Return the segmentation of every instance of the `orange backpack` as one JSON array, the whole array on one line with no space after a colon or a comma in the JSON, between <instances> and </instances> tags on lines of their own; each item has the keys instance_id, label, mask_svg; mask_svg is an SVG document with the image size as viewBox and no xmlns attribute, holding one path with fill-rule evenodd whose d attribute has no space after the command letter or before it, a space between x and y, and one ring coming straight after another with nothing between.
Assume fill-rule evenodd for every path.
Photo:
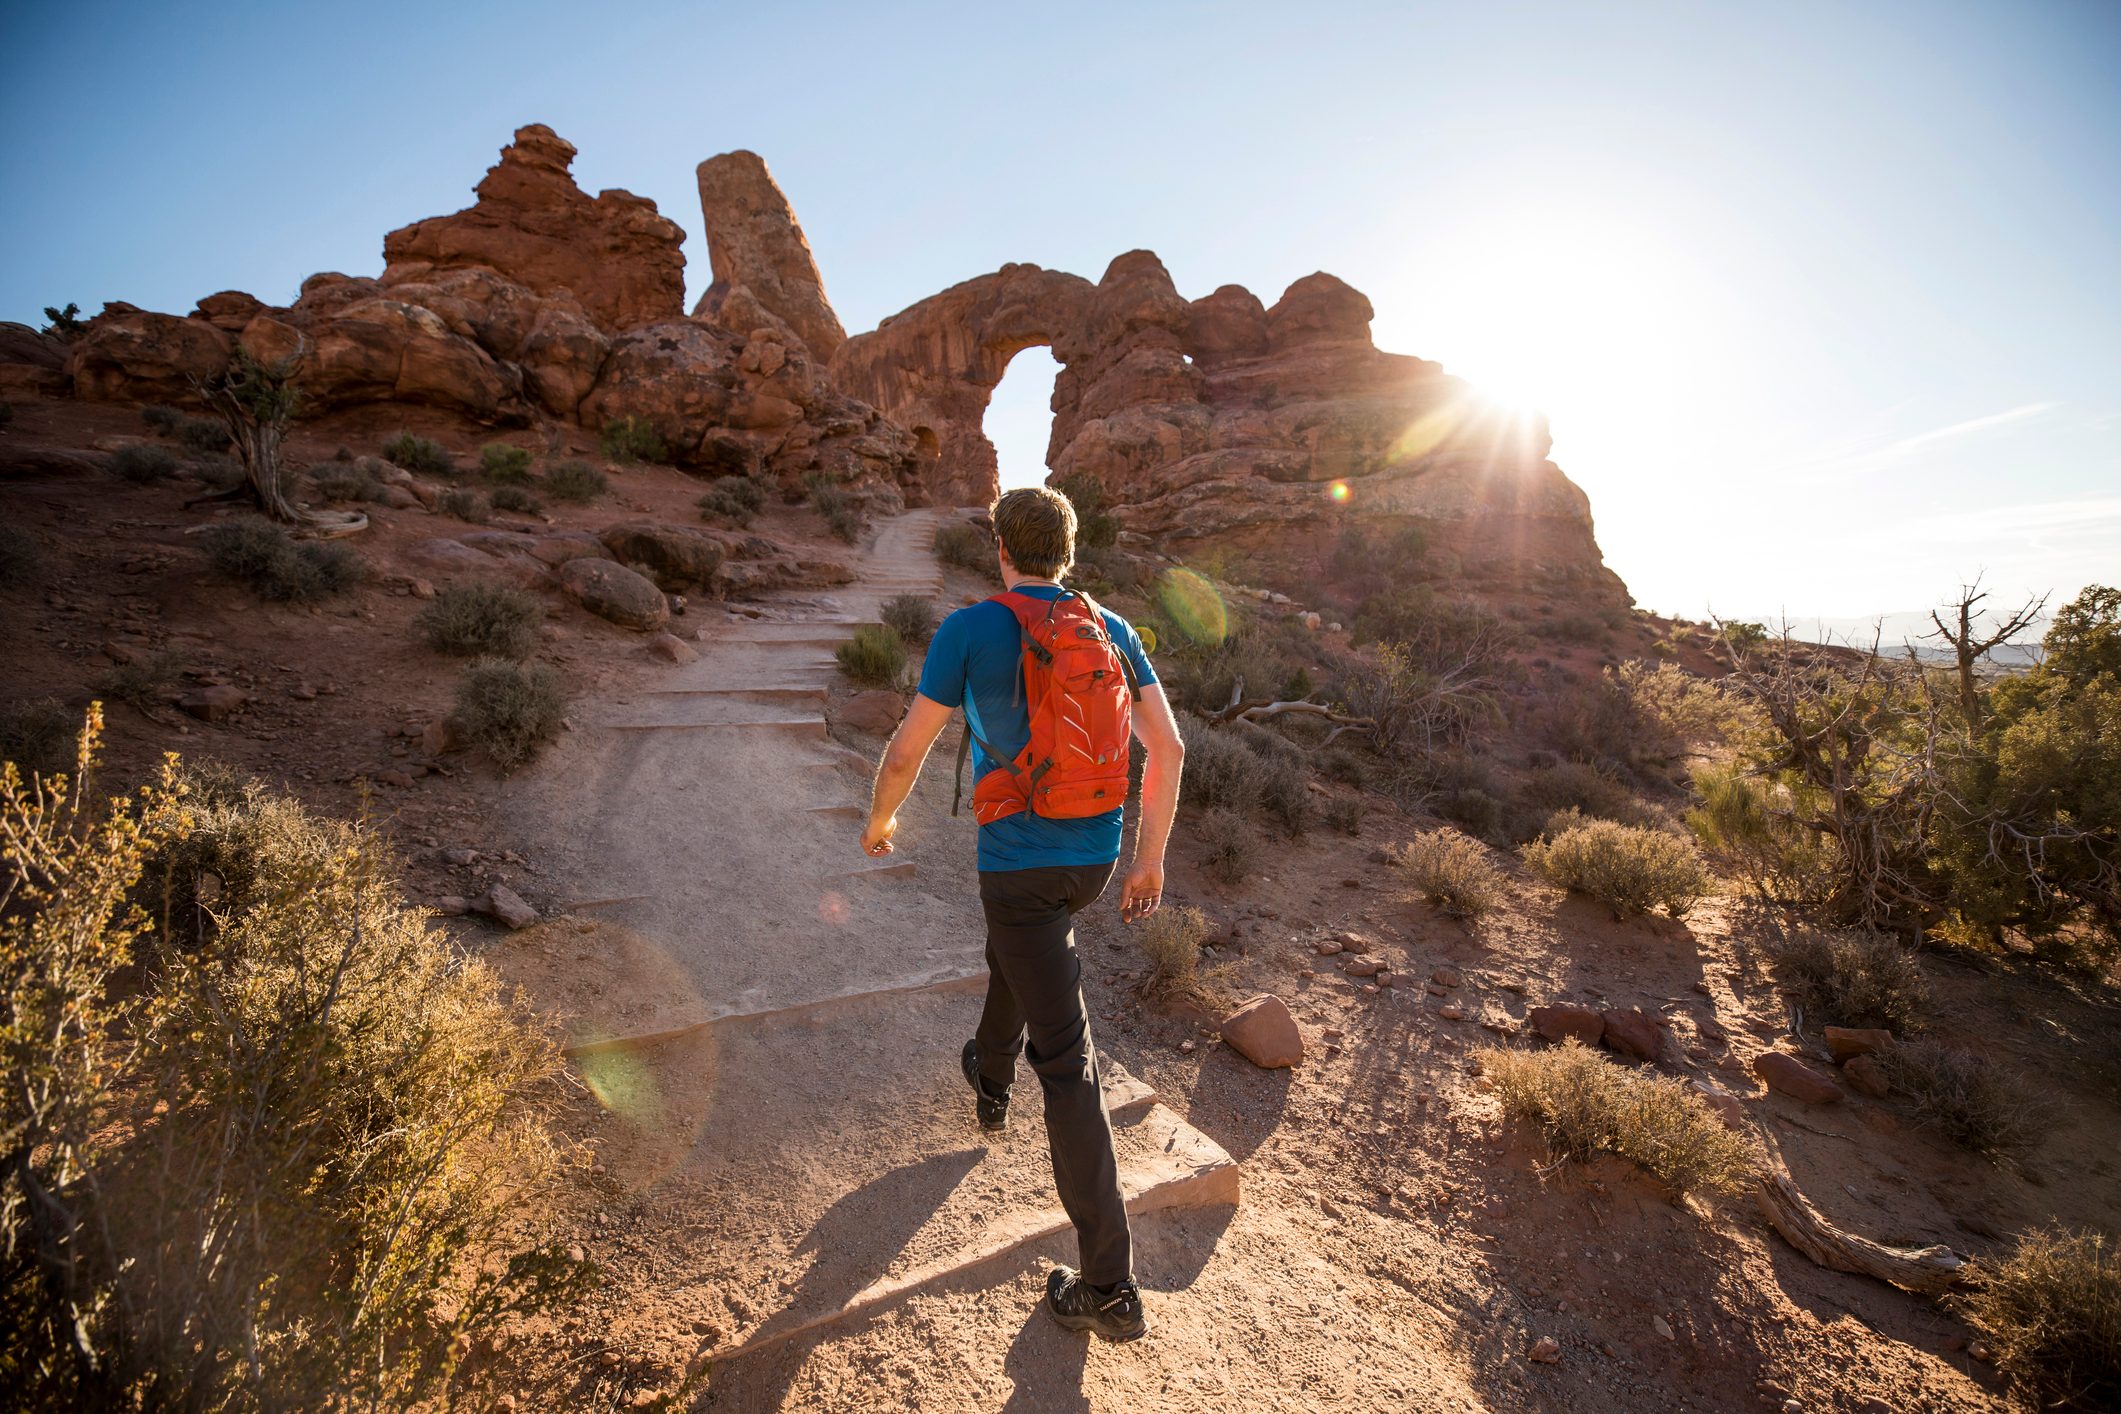
<instances>
[{"instance_id":1,"label":"orange backpack","mask_svg":"<svg viewBox=\"0 0 2121 1414\"><path fill-rule=\"evenodd\" d=\"M1052 602L1012 591L991 598L1011 610L1020 626L1023 680L1030 725L1030 741L1013 761L1006 761L983 739L978 742L988 759L1001 765L975 783L974 816L982 826L1026 810L1044 818L1069 819L1093 816L1121 807L1128 791L1132 704L1141 694L1130 659L1109 634L1100 608L1080 591L1068 590ZM961 741L959 798L966 742ZM973 739L968 717L966 740Z\"/></svg>"}]
</instances>

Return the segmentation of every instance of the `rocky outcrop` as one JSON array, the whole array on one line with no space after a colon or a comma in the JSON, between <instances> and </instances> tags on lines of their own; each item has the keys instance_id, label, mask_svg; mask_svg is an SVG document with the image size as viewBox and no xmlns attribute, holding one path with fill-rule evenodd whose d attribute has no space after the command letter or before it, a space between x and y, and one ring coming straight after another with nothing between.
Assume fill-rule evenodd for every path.
<instances>
[{"instance_id":1,"label":"rocky outcrop","mask_svg":"<svg viewBox=\"0 0 2121 1414\"><path fill-rule=\"evenodd\" d=\"M1492 406L1434 362L1379 351L1371 341L1369 299L1324 272L1297 280L1271 308L1238 285L1186 302L1152 252L1132 251L1114 260L1098 284L1031 266L1014 266L949 289L846 341L830 365L835 384L909 427L921 447L923 483L933 500L983 503L996 487L994 451L978 427L993 388L1015 352L1048 343L1060 364L1048 461L1054 475L1092 478L1121 527L1164 546L1209 539L1265 555L1317 560L1352 518L1385 531L1407 524L1433 530L1469 578L1537 579L1625 600L1625 588L1603 567L1585 495L1549 460L1545 423Z\"/></svg>"},{"instance_id":2,"label":"rocky outcrop","mask_svg":"<svg viewBox=\"0 0 2121 1414\"><path fill-rule=\"evenodd\" d=\"M575 185L569 170L577 149L540 123L521 127L476 189L477 204L453 215L425 219L386 235L384 286L424 281L437 272L480 266L542 296L567 292L591 321L608 333L683 313L684 265L682 228L658 213L654 202L621 190L606 190L592 199Z\"/></svg>"},{"instance_id":3,"label":"rocky outcrop","mask_svg":"<svg viewBox=\"0 0 2121 1414\"><path fill-rule=\"evenodd\" d=\"M47 334L24 324L0 321L0 392L20 392L53 395L63 393L68 383L69 342L54 334Z\"/></svg>"},{"instance_id":4,"label":"rocky outcrop","mask_svg":"<svg viewBox=\"0 0 2121 1414\"><path fill-rule=\"evenodd\" d=\"M235 343L227 333L203 321L141 310L129 304L114 301L88 322L88 328L71 342L66 368L76 396L93 401L172 401L190 396L192 379L208 378L226 368Z\"/></svg>"},{"instance_id":5,"label":"rocky outcrop","mask_svg":"<svg viewBox=\"0 0 2121 1414\"><path fill-rule=\"evenodd\" d=\"M695 309L694 316L712 319L742 336L777 323L789 331L820 364L830 359L847 336L828 299L812 251L787 199L758 155L741 149L702 161L696 172L713 281Z\"/></svg>"},{"instance_id":6,"label":"rocky outcrop","mask_svg":"<svg viewBox=\"0 0 2121 1414\"><path fill-rule=\"evenodd\" d=\"M1056 344L1076 326L1094 288L1081 277L1016 263L945 290L883 321L875 331L848 339L830 361L830 379L841 392L877 408L910 433L914 442L919 486L929 500L945 505L983 504L992 497L998 474L995 450L980 428L984 412L1012 357L1028 347Z\"/></svg>"}]
</instances>

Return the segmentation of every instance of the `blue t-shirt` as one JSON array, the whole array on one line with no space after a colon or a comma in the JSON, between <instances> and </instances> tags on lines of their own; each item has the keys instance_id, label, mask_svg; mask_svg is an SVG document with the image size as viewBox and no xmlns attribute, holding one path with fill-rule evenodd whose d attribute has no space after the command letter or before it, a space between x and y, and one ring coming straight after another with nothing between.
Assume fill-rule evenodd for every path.
<instances>
[{"instance_id":1,"label":"blue t-shirt","mask_svg":"<svg viewBox=\"0 0 2121 1414\"><path fill-rule=\"evenodd\" d=\"M1023 685L1021 628L1010 608L989 600L960 609L944 620L928 647L918 688L919 694L949 709L963 706L975 735L1011 761L1030 742L1030 723ZM1026 810L978 828L978 869L983 872L1003 872L1041 867L1102 865L1116 861L1121 851L1123 808L1075 819L1048 819ZM1158 681L1135 630L1121 616L1102 610L1109 634L1128 659L1141 687ZM971 782L1000 766L975 742L972 746ZM1059 598L1063 591L1054 586L1024 585L1016 592L1047 601Z\"/></svg>"}]
</instances>

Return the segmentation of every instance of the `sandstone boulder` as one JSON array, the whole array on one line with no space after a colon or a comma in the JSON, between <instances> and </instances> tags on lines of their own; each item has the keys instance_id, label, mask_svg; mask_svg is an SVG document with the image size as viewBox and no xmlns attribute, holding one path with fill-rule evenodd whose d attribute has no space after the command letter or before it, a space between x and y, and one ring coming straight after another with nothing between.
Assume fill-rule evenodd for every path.
<instances>
[{"instance_id":1,"label":"sandstone boulder","mask_svg":"<svg viewBox=\"0 0 2121 1414\"><path fill-rule=\"evenodd\" d=\"M1638 1060L1656 1061L1664 1054L1665 1032L1654 1017L1638 1009L1611 1009L1602 1013L1604 1043L1618 1053Z\"/></svg>"},{"instance_id":2,"label":"sandstone boulder","mask_svg":"<svg viewBox=\"0 0 2121 1414\"><path fill-rule=\"evenodd\" d=\"M519 930L530 926L538 921L539 913L506 884L495 884L474 906L482 913L512 930Z\"/></svg>"},{"instance_id":3,"label":"sandstone boulder","mask_svg":"<svg viewBox=\"0 0 2121 1414\"><path fill-rule=\"evenodd\" d=\"M19 323L0 321L0 393L33 393L49 396L62 395L68 387L67 366L70 346L67 340Z\"/></svg>"},{"instance_id":4,"label":"sandstone boulder","mask_svg":"<svg viewBox=\"0 0 2121 1414\"><path fill-rule=\"evenodd\" d=\"M696 169L705 233L714 281L695 313L712 319L726 307L742 322L730 326L744 334L758 326L751 314L754 301L794 333L818 361L828 360L847 336L826 296L814 256L791 207L760 157L742 149L705 160ZM731 299L739 288L744 297Z\"/></svg>"},{"instance_id":5,"label":"sandstone boulder","mask_svg":"<svg viewBox=\"0 0 2121 1414\"><path fill-rule=\"evenodd\" d=\"M1769 1051L1754 1058L1752 1068L1756 1076L1771 1089L1807 1104L1825 1104L1841 1100L1844 1094L1832 1079L1807 1065L1796 1057L1783 1052Z\"/></svg>"},{"instance_id":6,"label":"sandstone boulder","mask_svg":"<svg viewBox=\"0 0 2121 1414\"><path fill-rule=\"evenodd\" d=\"M1532 1029L1549 1042L1558 1043L1572 1036L1587 1046L1597 1046L1604 1037L1605 1020L1599 1011L1586 1006L1562 1003L1532 1007L1527 1014L1527 1019Z\"/></svg>"},{"instance_id":7,"label":"sandstone boulder","mask_svg":"<svg viewBox=\"0 0 2121 1414\"><path fill-rule=\"evenodd\" d=\"M682 640L666 631L657 634L649 641L649 650L658 658L681 665L696 662L699 657L698 652Z\"/></svg>"},{"instance_id":8,"label":"sandstone boulder","mask_svg":"<svg viewBox=\"0 0 2121 1414\"><path fill-rule=\"evenodd\" d=\"M130 305L109 304L70 345L67 369L76 395L84 400L116 402L183 401L192 397L191 379L207 379L225 370L235 347L229 334L204 321L140 310Z\"/></svg>"},{"instance_id":9,"label":"sandstone boulder","mask_svg":"<svg viewBox=\"0 0 2121 1414\"><path fill-rule=\"evenodd\" d=\"M647 631L663 630L669 619L669 605L664 593L645 577L610 560L579 558L565 562L559 569L560 586L581 606L599 616L624 627Z\"/></svg>"},{"instance_id":10,"label":"sandstone boulder","mask_svg":"<svg viewBox=\"0 0 2121 1414\"><path fill-rule=\"evenodd\" d=\"M741 537L712 529L638 520L612 526L600 533L599 540L614 558L625 564L643 567L665 590L703 587L709 584L733 546L748 538L762 541L756 553L770 553L774 543L761 537Z\"/></svg>"},{"instance_id":11,"label":"sandstone boulder","mask_svg":"<svg viewBox=\"0 0 2121 1414\"><path fill-rule=\"evenodd\" d=\"M228 333L239 333L259 314L268 312L264 302L245 292L230 290L208 295L198 301L191 317L203 320Z\"/></svg>"},{"instance_id":12,"label":"sandstone boulder","mask_svg":"<svg viewBox=\"0 0 2121 1414\"><path fill-rule=\"evenodd\" d=\"M1881 1028L1848 1028L1826 1026L1823 1034L1831 1056L1838 1063L1844 1064L1854 1057L1870 1055L1891 1046L1894 1041L1892 1031Z\"/></svg>"},{"instance_id":13,"label":"sandstone boulder","mask_svg":"<svg viewBox=\"0 0 2121 1414\"><path fill-rule=\"evenodd\" d=\"M1274 994L1262 994L1245 1002L1224 1018L1221 1024L1221 1035L1224 1042L1254 1064L1263 1068L1293 1067L1304 1057L1303 1038L1285 1003Z\"/></svg>"},{"instance_id":14,"label":"sandstone boulder","mask_svg":"<svg viewBox=\"0 0 2121 1414\"><path fill-rule=\"evenodd\" d=\"M476 189L477 204L451 216L429 218L392 232L385 239L385 286L426 276L435 271L482 265L540 294L567 290L598 328L613 333L658 319L681 316L684 283L683 230L657 212L654 202L620 190L607 190L592 199L577 187L569 171L576 149L540 123L522 127Z\"/></svg>"},{"instance_id":15,"label":"sandstone boulder","mask_svg":"<svg viewBox=\"0 0 2121 1414\"><path fill-rule=\"evenodd\" d=\"M899 693L884 688L856 694L841 705L836 714L839 723L863 734L886 738L895 731L905 711L906 701Z\"/></svg>"}]
</instances>

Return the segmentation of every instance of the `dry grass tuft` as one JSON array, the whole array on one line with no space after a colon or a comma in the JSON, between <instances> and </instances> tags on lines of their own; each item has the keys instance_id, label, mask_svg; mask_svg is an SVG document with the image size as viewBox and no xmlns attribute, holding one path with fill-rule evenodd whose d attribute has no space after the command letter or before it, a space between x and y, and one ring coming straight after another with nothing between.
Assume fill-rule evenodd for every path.
<instances>
[{"instance_id":1,"label":"dry grass tuft","mask_svg":"<svg viewBox=\"0 0 2121 1414\"><path fill-rule=\"evenodd\" d=\"M2053 1120L2053 1108L2019 1076L1974 1050L1920 1038L1881 1050L1877 1057L1891 1085L1908 1098L1920 1120L1960 1146L2007 1166L2016 1165L2038 1145Z\"/></svg>"},{"instance_id":2,"label":"dry grass tuft","mask_svg":"<svg viewBox=\"0 0 2121 1414\"><path fill-rule=\"evenodd\" d=\"M1544 834L1521 850L1528 864L1550 882L1606 902L1618 918L1657 910L1682 919L1708 888L1707 870L1693 842L1662 831L1582 816L1571 810L1551 819Z\"/></svg>"},{"instance_id":3,"label":"dry grass tuft","mask_svg":"<svg viewBox=\"0 0 2121 1414\"><path fill-rule=\"evenodd\" d=\"M1393 852L1393 862L1403 870L1424 898L1451 916L1476 919L1493 910L1502 900L1503 876L1490 860L1484 845L1455 829L1439 828L1417 835Z\"/></svg>"},{"instance_id":4,"label":"dry grass tuft","mask_svg":"<svg viewBox=\"0 0 2121 1414\"><path fill-rule=\"evenodd\" d=\"M1805 1028L1835 1026L1888 1029L1900 1036L1919 1029L1928 1006L1928 987L1913 953L1898 941L1882 935L1824 933L1805 930L1769 947L1769 967L1776 981L1798 1009Z\"/></svg>"},{"instance_id":5,"label":"dry grass tuft","mask_svg":"<svg viewBox=\"0 0 2121 1414\"><path fill-rule=\"evenodd\" d=\"M475 581L446 587L416 614L411 627L431 648L455 656L524 659L533 651L545 614L542 602L527 592L504 585Z\"/></svg>"},{"instance_id":6,"label":"dry grass tuft","mask_svg":"<svg viewBox=\"0 0 2121 1414\"><path fill-rule=\"evenodd\" d=\"M1674 1192L1742 1192L1756 1164L1751 1147L1727 1128L1681 1080L1614 1064L1572 1038L1558 1047L1535 1051L1483 1048L1474 1053L1510 1115L1539 1122L1555 1159L1582 1162L1601 1152L1617 1153L1655 1176Z\"/></svg>"},{"instance_id":7,"label":"dry grass tuft","mask_svg":"<svg viewBox=\"0 0 2121 1414\"><path fill-rule=\"evenodd\" d=\"M1143 996L1158 1000L1189 1000L1209 1005L1219 1001L1225 969L1219 965L1203 967L1200 960L1201 948L1210 931L1209 921L1199 909L1189 906L1165 907L1138 925L1136 934L1149 969L1137 987Z\"/></svg>"},{"instance_id":8,"label":"dry grass tuft","mask_svg":"<svg viewBox=\"0 0 2121 1414\"><path fill-rule=\"evenodd\" d=\"M2108 1235L2056 1229L2028 1234L2006 1260L1980 1268L1973 1292L1960 1302L1967 1319L1993 1346L1998 1368L2010 1379L2014 1395L2028 1408L2086 1411L2121 1409L2121 1251Z\"/></svg>"},{"instance_id":9,"label":"dry grass tuft","mask_svg":"<svg viewBox=\"0 0 2121 1414\"><path fill-rule=\"evenodd\" d=\"M894 596L883 604L880 614L883 624L893 630L908 644L924 642L931 637L937 625L937 611L929 597L915 593L905 593Z\"/></svg>"},{"instance_id":10,"label":"dry grass tuft","mask_svg":"<svg viewBox=\"0 0 2121 1414\"><path fill-rule=\"evenodd\" d=\"M466 738L483 746L498 766L507 771L532 759L560 729L566 703L557 671L543 665L525 665L498 658L482 658L468 665L458 687L451 721Z\"/></svg>"}]
</instances>

